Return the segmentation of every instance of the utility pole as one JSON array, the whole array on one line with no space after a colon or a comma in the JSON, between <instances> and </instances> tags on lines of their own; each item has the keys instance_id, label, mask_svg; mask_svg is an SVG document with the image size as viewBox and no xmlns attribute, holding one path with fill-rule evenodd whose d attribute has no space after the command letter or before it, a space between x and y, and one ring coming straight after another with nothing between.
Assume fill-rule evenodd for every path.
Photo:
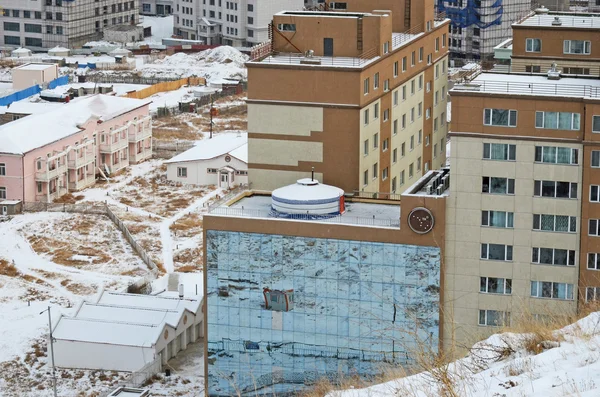
<instances>
[{"instance_id":1,"label":"utility pole","mask_svg":"<svg viewBox=\"0 0 600 397\"><path fill-rule=\"evenodd\" d=\"M211 103L210 108L210 112L209 110L210 116L210 139L212 139L213 135L213 114L214 110L213 103L213 96L214 95L210 94Z\"/></svg>"},{"instance_id":2,"label":"utility pole","mask_svg":"<svg viewBox=\"0 0 600 397\"><path fill-rule=\"evenodd\" d=\"M49 329L50 347L51 353L52 371L53 385L53 389L54 397L57 397L57 388L56 379L55 364L54 355L53 342L52 327L50 306L48 306L48 308L40 313L40 315L47 311L48 313Z\"/></svg>"}]
</instances>

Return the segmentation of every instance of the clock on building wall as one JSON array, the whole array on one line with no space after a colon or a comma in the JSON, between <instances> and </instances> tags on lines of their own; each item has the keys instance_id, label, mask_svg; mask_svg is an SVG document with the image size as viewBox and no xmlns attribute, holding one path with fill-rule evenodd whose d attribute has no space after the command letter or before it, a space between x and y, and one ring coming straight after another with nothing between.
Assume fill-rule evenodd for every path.
<instances>
[{"instance_id":1,"label":"clock on building wall","mask_svg":"<svg viewBox=\"0 0 600 397\"><path fill-rule=\"evenodd\" d=\"M225 155L225 160L226 162L230 162L231 160L231 158L228 154L226 157Z\"/></svg>"},{"instance_id":2,"label":"clock on building wall","mask_svg":"<svg viewBox=\"0 0 600 397\"><path fill-rule=\"evenodd\" d=\"M408 224L411 229L416 233L421 234L425 234L429 232L433 229L434 223L434 218L431 212L426 208L421 207L417 207L410 212L408 216Z\"/></svg>"}]
</instances>

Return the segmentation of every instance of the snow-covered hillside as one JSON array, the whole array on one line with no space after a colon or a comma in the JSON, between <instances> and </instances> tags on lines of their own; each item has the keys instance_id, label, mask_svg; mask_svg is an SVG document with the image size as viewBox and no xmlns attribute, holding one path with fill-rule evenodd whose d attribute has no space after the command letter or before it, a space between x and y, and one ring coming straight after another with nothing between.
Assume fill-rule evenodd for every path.
<instances>
[{"instance_id":1,"label":"snow-covered hillside","mask_svg":"<svg viewBox=\"0 0 600 397\"><path fill-rule=\"evenodd\" d=\"M596 312L571 325L552 333L552 340L544 341L532 345L531 341L536 339L533 334L516 334L510 333L496 334L485 340L474 345L468 356L449 365L447 370L425 372L367 388L332 392L326 397L431 397L435 396L514 397L538 396L549 397L568 396L589 397L600 396L600 312ZM453 393L445 393L440 379L446 374L453 386Z\"/></svg>"}]
</instances>

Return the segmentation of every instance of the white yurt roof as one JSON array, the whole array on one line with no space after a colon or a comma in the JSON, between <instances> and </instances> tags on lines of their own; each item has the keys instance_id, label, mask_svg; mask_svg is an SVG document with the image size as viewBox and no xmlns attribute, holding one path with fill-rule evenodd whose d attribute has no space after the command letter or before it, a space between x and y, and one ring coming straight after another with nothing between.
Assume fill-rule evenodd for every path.
<instances>
[{"instance_id":1,"label":"white yurt roof","mask_svg":"<svg viewBox=\"0 0 600 397\"><path fill-rule=\"evenodd\" d=\"M126 49L121 48L117 48L109 53L109 55L114 56L127 56L131 54L131 51Z\"/></svg>"},{"instance_id":2,"label":"white yurt roof","mask_svg":"<svg viewBox=\"0 0 600 397\"><path fill-rule=\"evenodd\" d=\"M305 178L299 180L294 184L277 189L272 192L272 199L277 201L302 202L306 202L308 203L316 201L329 200L337 199L345 194L342 189L328 185L319 183L317 179Z\"/></svg>"},{"instance_id":3,"label":"white yurt roof","mask_svg":"<svg viewBox=\"0 0 600 397\"><path fill-rule=\"evenodd\" d=\"M32 51L26 48L21 47L12 51L12 55L15 56L19 57L20 56L30 56L32 55Z\"/></svg>"},{"instance_id":4,"label":"white yurt roof","mask_svg":"<svg viewBox=\"0 0 600 397\"><path fill-rule=\"evenodd\" d=\"M69 54L70 50L68 48L60 47L62 46L57 46L53 48L47 51L49 55L58 54Z\"/></svg>"}]
</instances>

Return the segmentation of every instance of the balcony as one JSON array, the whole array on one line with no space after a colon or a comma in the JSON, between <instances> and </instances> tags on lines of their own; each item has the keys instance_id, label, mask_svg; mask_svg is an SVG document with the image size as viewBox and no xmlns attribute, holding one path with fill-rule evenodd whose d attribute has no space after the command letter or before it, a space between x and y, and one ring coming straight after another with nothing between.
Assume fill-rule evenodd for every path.
<instances>
[{"instance_id":1,"label":"balcony","mask_svg":"<svg viewBox=\"0 0 600 397\"><path fill-rule=\"evenodd\" d=\"M93 163L96 159L96 147L93 143L93 141L89 141L75 147L69 152L68 159L68 169L77 169L89 164ZM81 154L77 155L78 149Z\"/></svg>"},{"instance_id":2,"label":"balcony","mask_svg":"<svg viewBox=\"0 0 600 397\"><path fill-rule=\"evenodd\" d=\"M150 147L145 147L141 149L143 150L137 150L137 147L134 154L130 153L129 162L131 164L135 164L150 158L152 157L152 148Z\"/></svg>"},{"instance_id":3,"label":"balcony","mask_svg":"<svg viewBox=\"0 0 600 397\"><path fill-rule=\"evenodd\" d=\"M75 181L69 181L68 183L68 187L69 191L78 191L95 184L95 175L92 173L87 173L89 174L84 174L83 178L81 178Z\"/></svg>"},{"instance_id":4,"label":"balcony","mask_svg":"<svg viewBox=\"0 0 600 397\"><path fill-rule=\"evenodd\" d=\"M109 169L111 174L115 173L129 165L129 160L127 156L125 157L120 157L118 162L109 166Z\"/></svg>"},{"instance_id":5,"label":"balcony","mask_svg":"<svg viewBox=\"0 0 600 397\"><path fill-rule=\"evenodd\" d=\"M36 194L36 201L42 202L49 203L53 202L56 199L64 195L68 192L66 187L61 186L56 188L51 192L49 193L40 193Z\"/></svg>"},{"instance_id":6,"label":"balcony","mask_svg":"<svg viewBox=\"0 0 600 397\"><path fill-rule=\"evenodd\" d=\"M42 170L37 170L35 176L35 180L41 182L48 182L53 179L57 178L57 177L66 173L67 171L67 164L63 163L58 166L54 166L54 168L50 168L47 163L42 165Z\"/></svg>"},{"instance_id":7,"label":"balcony","mask_svg":"<svg viewBox=\"0 0 600 397\"><path fill-rule=\"evenodd\" d=\"M151 137L152 135L151 117L148 116L138 121L131 124L133 125L129 129L129 142L134 143L147 138Z\"/></svg>"},{"instance_id":8,"label":"balcony","mask_svg":"<svg viewBox=\"0 0 600 397\"><path fill-rule=\"evenodd\" d=\"M125 126L114 131L108 136L107 141L100 143L100 153L113 153L128 147L129 142L128 139L124 138L120 135L122 131L124 131L128 128ZM115 143L115 137L118 137L117 141Z\"/></svg>"}]
</instances>

